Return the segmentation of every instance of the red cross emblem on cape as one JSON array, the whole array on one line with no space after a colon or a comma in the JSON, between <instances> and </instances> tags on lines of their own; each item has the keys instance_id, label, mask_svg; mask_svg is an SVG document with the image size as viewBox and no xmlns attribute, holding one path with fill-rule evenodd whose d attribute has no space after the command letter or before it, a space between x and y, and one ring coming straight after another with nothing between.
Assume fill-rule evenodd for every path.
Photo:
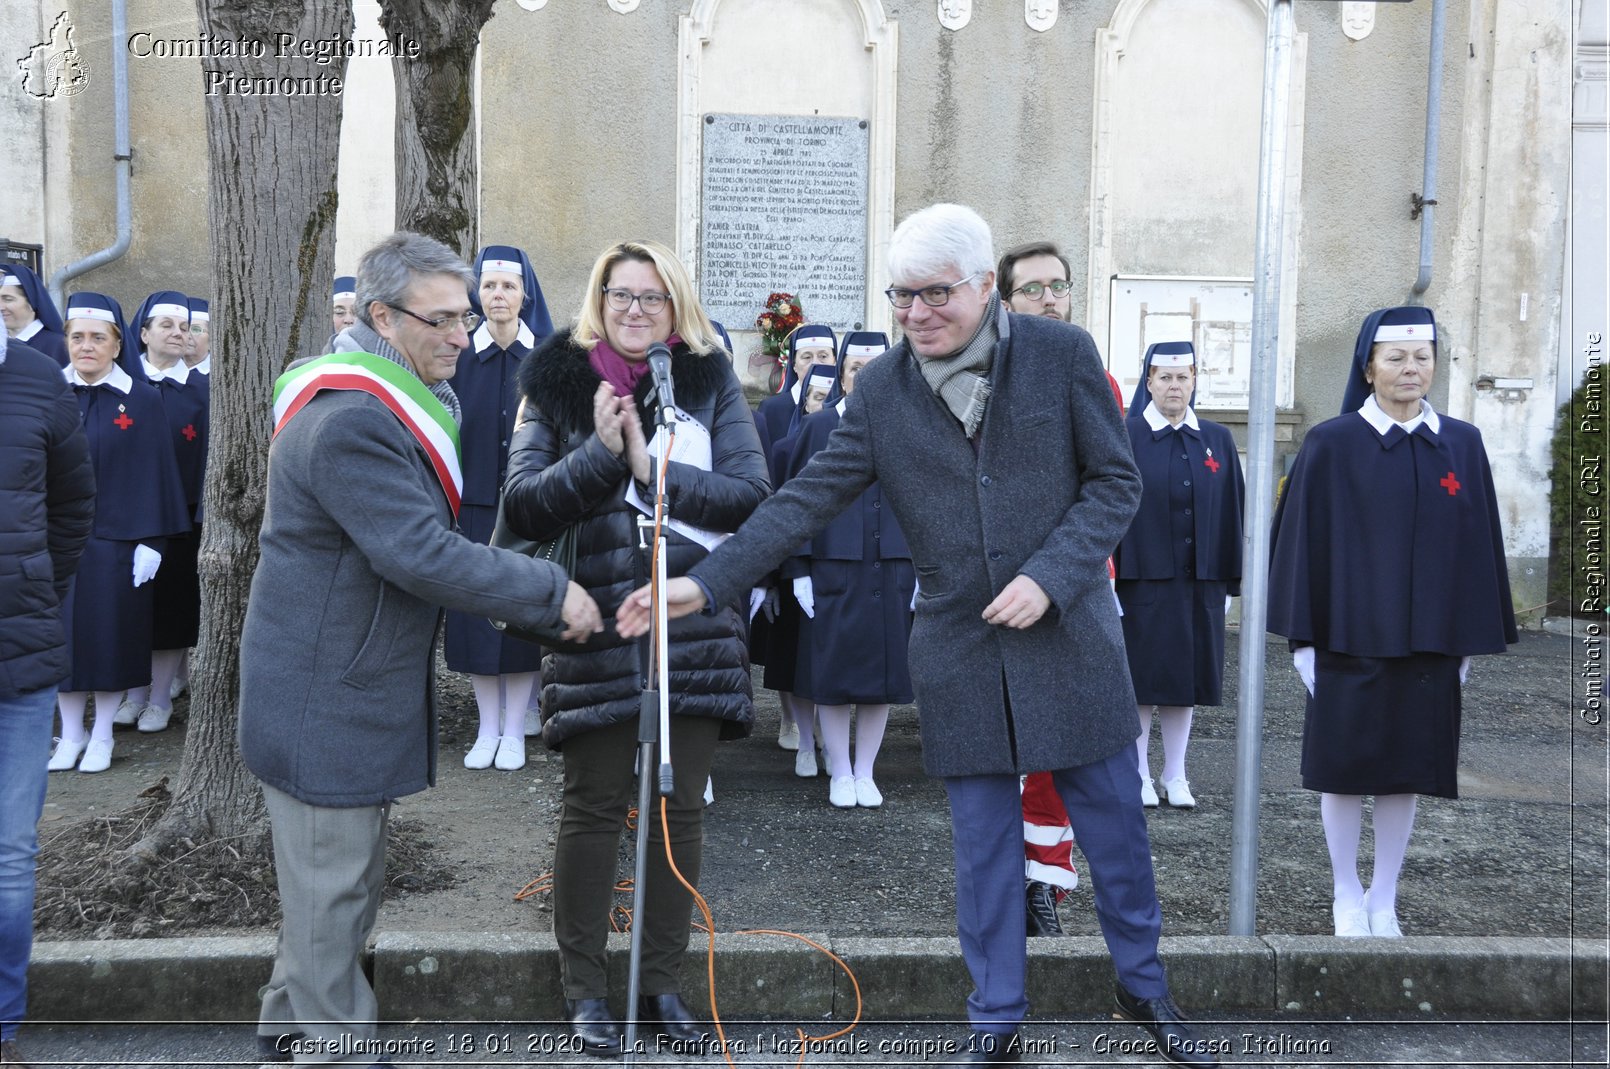
<instances>
[{"instance_id":1,"label":"red cross emblem on cape","mask_svg":"<svg viewBox=\"0 0 1610 1069\"><path fill-rule=\"evenodd\" d=\"M122 412L117 418L112 421L121 430L126 430L130 428L134 422L126 412Z\"/></svg>"},{"instance_id":2,"label":"red cross emblem on cape","mask_svg":"<svg viewBox=\"0 0 1610 1069\"><path fill-rule=\"evenodd\" d=\"M188 424L182 429L181 434L185 437L187 441L193 442L198 437L198 433L192 424Z\"/></svg>"},{"instance_id":3,"label":"red cross emblem on cape","mask_svg":"<svg viewBox=\"0 0 1610 1069\"><path fill-rule=\"evenodd\" d=\"M1222 465L1214 458L1210 447L1206 452L1206 458L1203 465L1208 468L1211 472L1216 473Z\"/></svg>"},{"instance_id":4,"label":"red cross emblem on cape","mask_svg":"<svg viewBox=\"0 0 1610 1069\"><path fill-rule=\"evenodd\" d=\"M1455 496L1462 485L1457 479L1454 473L1450 470L1444 478L1439 481L1439 485L1445 487L1449 496Z\"/></svg>"}]
</instances>

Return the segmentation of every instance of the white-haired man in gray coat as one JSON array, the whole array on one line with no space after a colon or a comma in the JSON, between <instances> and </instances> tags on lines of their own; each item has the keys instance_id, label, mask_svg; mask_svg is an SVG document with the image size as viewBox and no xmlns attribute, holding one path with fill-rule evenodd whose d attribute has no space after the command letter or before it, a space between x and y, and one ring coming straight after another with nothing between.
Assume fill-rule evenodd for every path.
<instances>
[{"instance_id":1,"label":"white-haired man in gray coat","mask_svg":"<svg viewBox=\"0 0 1610 1069\"><path fill-rule=\"evenodd\" d=\"M967 1001L973 1036L963 1060L984 1065L1019 1061L1018 1025L1027 1012L1020 774L1049 770L1094 877L1096 911L1118 975L1116 1015L1143 1025L1168 1061L1212 1067L1211 1043L1197 1040L1172 1001L1157 947L1160 925L1135 747L1139 726L1106 562L1138 507L1141 482L1095 346L1082 328L1040 316L1009 315L996 292L989 226L970 208L940 203L909 216L894 232L889 252L890 298L905 339L861 372L838 429L809 465L687 576L667 583L667 603L673 616L740 601L751 585L876 480L909 540L920 587L909 651L926 771L945 780L956 855L958 933L975 988ZM647 629L650 595L645 587L627 598L616 618L623 636Z\"/></svg>"},{"instance_id":2,"label":"white-haired man in gray coat","mask_svg":"<svg viewBox=\"0 0 1610 1069\"><path fill-rule=\"evenodd\" d=\"M453 528L463 481L458 467L457 400L447 382L478 318L470 309L471 270L444 245L422 235L400 232L367 251L358 267L359 321L338 336L336 353L292 367L275 386L275 433L269 456L267 500L241 653L240 742L245 765L262 781L271 823L283 918L274 970L263 998L258 1034L264 1060L374 1065L376 1001L361 967L361 954L378 909L384 876L385 830L390 803L434 782L436 744L433 657L443 607L579 638L602 628L592 597L549 562L470 542Z\"/></svg>"}]
</instances>

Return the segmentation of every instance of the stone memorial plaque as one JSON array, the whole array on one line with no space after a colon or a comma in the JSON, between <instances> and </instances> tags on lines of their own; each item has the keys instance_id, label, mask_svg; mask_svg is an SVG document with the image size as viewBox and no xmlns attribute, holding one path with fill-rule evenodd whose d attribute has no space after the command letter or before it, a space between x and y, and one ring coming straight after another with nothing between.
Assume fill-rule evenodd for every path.
<instances>
[{"instance_id":1,"label":"stone memorial plaque","mask_svg":"<svg viewBox=\"0 0 1610 1069\"><path fill-rule=\"evenodd\" d=\"M781 291L796 293L810 322L827 324L839 332L859 328L865 317L867 295L868 123L854 118L724 114L705 116L701 179L700 296L708 313L732 330L750 331L769 293Z\"/></svg>"}]
</instances>

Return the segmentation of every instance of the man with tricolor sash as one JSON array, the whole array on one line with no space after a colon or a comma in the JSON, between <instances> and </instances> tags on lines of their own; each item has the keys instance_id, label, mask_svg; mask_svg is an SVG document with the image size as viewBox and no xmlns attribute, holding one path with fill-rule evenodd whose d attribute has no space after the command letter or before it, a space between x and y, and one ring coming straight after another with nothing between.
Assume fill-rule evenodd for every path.
<instances>
[{"instance_id":1,"label":"man with tricolor sash","mask_svg":"<svg viewBox=\"0 0 1610 1069\"><path fill-rule=\"evenodd\" d=\"M434 648L444 607L579 639L601 628L598 609L586 592L550 563L471 542L455 530L461 487L457 399L448 384L477 315L469 309L470 269L442 243L406 231L391 236L364 255L357 274L358 321L338 336L333 354L296 365L276 383L266 508L241 653L240 743L245 764L262 782L271 821L283 919L275 967L264 995L258 1032L260 1053L266 1060L373 1065L376 1005L360 956L380 902L387 814L392 801L430 786L435 774Z\"/></svg>"}]
</instances>

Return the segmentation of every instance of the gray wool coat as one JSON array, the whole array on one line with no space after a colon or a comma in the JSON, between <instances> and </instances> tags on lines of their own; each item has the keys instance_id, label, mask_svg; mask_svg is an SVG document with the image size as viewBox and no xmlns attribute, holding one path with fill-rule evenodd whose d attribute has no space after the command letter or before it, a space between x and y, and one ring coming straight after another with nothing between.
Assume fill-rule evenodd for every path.
<instances>
[{"instance_id":1,"label":"gray wool coat","mask_svg":"<svg viewBox=\"0 0 1610 1069\"><path fill-rule=\"evenodd\" d=\"M925 381L905 341L861 371L841 422L825 447L730 539L691 571L712 592L716 604L730 603L877 480L909 542L920 588L909 651L927 773L942 777L1055 770L1099 761L1134 743L1139 728L1120 626L1105 564L1138 507L1141 485L1127 436L1091 336L1078 327L1041 317L1002 315L1002 335L991 372L992 394L976 442L971 442ZM1032 578L1049 596L1052 608L1028 630L1010 630L983 622L984 607L1019 573Z\"/></svg>"},{"instance_id":2,"label":"gray wool coat","mask_svg":"<svg viewBox=\"0 0 1610 1069\"><path fill-rule=\"evenodd\" d=\"M267 504L242 640L239 739L244 763L261 781L308 804L332 807L370 806L422 790L435 780L434 647L443 607L547 629L560 619L567 579L554 564L471 542L456 531L445 494L416 440L379 400L362 392L323 391L275 437L269 453Z\"/></svg>"}]
</instances>

